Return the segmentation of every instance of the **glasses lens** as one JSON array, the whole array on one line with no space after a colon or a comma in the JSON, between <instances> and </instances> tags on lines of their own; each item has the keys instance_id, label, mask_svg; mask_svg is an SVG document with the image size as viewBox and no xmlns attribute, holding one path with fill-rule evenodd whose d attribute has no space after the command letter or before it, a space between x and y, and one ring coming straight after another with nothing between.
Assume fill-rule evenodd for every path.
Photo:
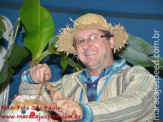
<instances>
[{"instance_id":1,"label":"glasses lens","mask_svg":"<svg viewBox=\"0 0 163 122\"><path fill-rule=\"evenodd\" d=\"M90 36L86 39L85 40L83 39L79 39L75 40L74 44L75 48L76 46L80 46L80 45L84 44L85 41L92 42L93 42L100 38L105 37L105 35L100 36L96 35L92 35Z\"/></svg>"},{"instance_id":2,"label":"glasses lens","mask_svg":"<svg viewBox=\"0 0 163 122\"><path fill-rule=\"evenodd\" d=\"M76 46L79 45L83 44L84 42L85 41L81 39L77 39L76 42Z\"/></svg>"},{"instance_id":3,"label":"glasses lens","mask_svg":"<svg viewBox=\"0 0 163 122\"><path fill-rule=\"evenodd\" d=\"M95 35L91 35L89 38L89 40L93 40L97 39L97 36Z\"/></svg>"}]
</instances>

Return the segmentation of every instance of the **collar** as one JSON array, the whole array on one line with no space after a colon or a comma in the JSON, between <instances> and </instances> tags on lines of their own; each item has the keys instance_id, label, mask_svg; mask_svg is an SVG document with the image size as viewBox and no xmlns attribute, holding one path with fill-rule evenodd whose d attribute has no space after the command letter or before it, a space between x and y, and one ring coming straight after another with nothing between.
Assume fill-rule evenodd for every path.
<instances>
[{"instance_id":1,"label":"collar","mask_svg":"<svg viewBox=\"0 0 163 122\"><path fill-rule=\"evenodd\" d=\"M115 63L103 69L100 74L98 79L99 79L109 74L112 70L116 68L118 64L119 64L124 60L120 59L121 60L117 60L114 62ZM91 85L92 81L91 78L88 72L88 70L86 67L79 75L79 79L83 82L81 83L87 84L85 83L90 83Z\"/></svg>"}]
</instances>

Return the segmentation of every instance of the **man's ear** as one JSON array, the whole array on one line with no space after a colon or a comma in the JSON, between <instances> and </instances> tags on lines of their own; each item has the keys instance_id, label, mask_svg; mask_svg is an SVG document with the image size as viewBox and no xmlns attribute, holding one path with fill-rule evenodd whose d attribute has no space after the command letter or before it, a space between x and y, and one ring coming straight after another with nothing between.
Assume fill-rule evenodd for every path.
<instances>
[{"instance_id":1,"label":"man's ear","mask_svg":"<svg viewBox=\"0 0 163 122\"><path fill-rule=\"evenodd\" d=\"M112 50L114 47L114 37L111 37L110 40L110 44Z\"/></svg>"}]
</instances>

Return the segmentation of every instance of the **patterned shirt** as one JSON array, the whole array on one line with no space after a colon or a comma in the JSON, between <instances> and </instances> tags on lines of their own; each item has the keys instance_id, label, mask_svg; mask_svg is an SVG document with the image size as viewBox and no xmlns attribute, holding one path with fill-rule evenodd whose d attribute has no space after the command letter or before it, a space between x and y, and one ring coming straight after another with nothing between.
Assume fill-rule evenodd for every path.
<instances>
[{"instance_id":1,"label":"patterned shirt","mask_svg":"<svg viewBox=\"0 0 163 122\"><path fill-rule=\"evenodd\" d=\"M87 84L87 95L89 103L91 101L95 101L97 97L97 86L99 79L100 79L105 76L109 74L121 61L122 60L118 60L116 61L115 62L115 63L107 67L102 70L99 76L95 76L97 77L94 76L90 77L90 76L87 69L85 69L81 72L79 77L80 79L83 83L83 84ZM92 81L92 77L96 77L95 78L95 79L96 80Z\"/></svg>"}]
</instances>

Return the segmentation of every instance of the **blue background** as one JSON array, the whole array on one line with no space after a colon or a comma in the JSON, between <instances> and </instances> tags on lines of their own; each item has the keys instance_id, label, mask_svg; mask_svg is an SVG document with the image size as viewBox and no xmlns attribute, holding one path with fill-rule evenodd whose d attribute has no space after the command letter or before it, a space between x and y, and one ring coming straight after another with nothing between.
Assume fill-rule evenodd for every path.
<instances>
[{"instance_id":1,"label":"blue background","mask_svg":"<svg viewBox=\"0 0 163 122\"><path fill-rule=\"evenodd\" d=\"M71 18L74 20L81 15L87 13L97 13L101 14L106 17L107 21L112 23L113 25L120 24L124 26L127 32L131 34L142 38L152 45L154 45L154 39L152 39L154 33L154 29L159 31L160 37L159 47L160 51L160 56L163 57L163 52L161 47L163 44L163 37L162 39L163 31L163 0L134 0L136 1L128 0L41 0L41 4L51 12L55 25L55 34L59 33L58 32L59 28L64 28L66 24L74 24L68 19ZM0 15L8 17L13 25L19 16L19 11L20 7L24 0L0 0ZM20 84L21 76L23 71L29 68L28 62L30 58L22 62L20 66L15 69L15 74L12 76L10 90L10 103L13 98L14 94L17 93ZM59 62L60 58L54 55L45 59L44 62L48 62L52 70L53 75L51 81L56 81L62 76ZM161 92L160 97L160 120L163 120L163 106L161 103L163 103L163 93ZM22 38L22 34L17 37L16 43L23 45ZM160 82L160 87L161 91L163 90L163 79ZM67 72L70 73L71 71Z\"/></svg>"}]
</instances>

